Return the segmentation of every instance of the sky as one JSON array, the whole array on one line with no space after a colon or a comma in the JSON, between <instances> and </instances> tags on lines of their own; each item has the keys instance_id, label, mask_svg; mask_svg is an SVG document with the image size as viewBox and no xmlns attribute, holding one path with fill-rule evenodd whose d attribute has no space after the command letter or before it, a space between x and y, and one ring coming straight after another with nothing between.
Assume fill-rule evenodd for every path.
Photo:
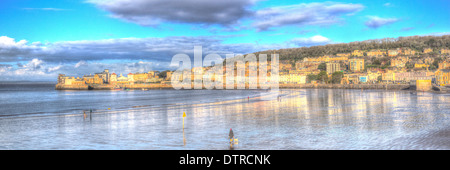
<instances>
[{"instance_id":1,"label":"sky","mask_svg":"<svg viewBox=\"0 0 450 170\"><path fill-rule=\"evenodd\" d=\"M224 56L229 53L243 54L272 49L291 48L377 39L419 35L439 35L450 34L450 13L448 9L450 1L446 0L384 0L299 1L295 0L229 0L223 1L203 0L27 0L0 0L0 81L32 80L45 81L56 81L58 74L81 76L108 69L112 72L125 74L153 70L178 69L169 63L175 54L183 53L193 57L194 46L201 46L204 54L216 53Z\"/></svg>"}]
</instances>

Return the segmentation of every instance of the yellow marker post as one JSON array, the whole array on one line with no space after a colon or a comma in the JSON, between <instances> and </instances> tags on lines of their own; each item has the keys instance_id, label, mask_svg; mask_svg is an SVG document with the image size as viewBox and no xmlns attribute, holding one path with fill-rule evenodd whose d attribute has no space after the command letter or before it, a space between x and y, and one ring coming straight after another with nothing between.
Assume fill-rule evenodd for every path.
<instances>
[{"instance_id":1,"label":"yellow marker post","mask_svg":"<svg viewBox=\"0 0 450 170\"><path fill-rule=\"evenodd\" d=\"M185 112L183 112L183 130L184 128L184 119L186 116Z\"/></svg>"}]
</instances>

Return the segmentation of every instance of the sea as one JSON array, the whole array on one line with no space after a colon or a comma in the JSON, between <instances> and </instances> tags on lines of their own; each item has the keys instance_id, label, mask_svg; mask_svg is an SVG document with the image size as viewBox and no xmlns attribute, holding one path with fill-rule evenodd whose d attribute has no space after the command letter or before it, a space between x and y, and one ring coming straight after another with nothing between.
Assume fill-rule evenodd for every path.
<instances>
[{"instance_id":1,"label":"sea","mask_svg":"<svg viewBox=\"0 0 450 170\"><path fill-rule=\"evenodd\" d=\"M385 90L329 89L231 90L175 90L163 89L141 90L55 90L55 82L0 82L0 150L7 150L139 150L260 150L413 150L420 149L429 150L450 149L450 94L441 94L429 92L395 91ZM231 129L239 142L230 145L229 133Z\"/></svg>"}]
</instances>

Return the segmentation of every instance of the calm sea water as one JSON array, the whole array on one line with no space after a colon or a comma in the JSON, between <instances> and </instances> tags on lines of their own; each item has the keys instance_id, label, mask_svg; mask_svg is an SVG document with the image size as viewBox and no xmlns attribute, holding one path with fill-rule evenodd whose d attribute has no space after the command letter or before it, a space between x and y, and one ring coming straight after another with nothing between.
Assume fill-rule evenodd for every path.
<instances>
[{"instance_id":1,"label":"calm sea water","mask_svg":"<svg viewBox=\"0 0 450 170\"><path fill-rule=\"evenodd\" d=\"M114 91L56 91L53 83L0 83L0 149L252 149L450 149L449 117L450 113L450 94L421 93L412 94L408 91L358 90L328 89L281 89L279 99L267 90L186 90ZM228 133L231 127L240 143L231 148L228 143ZM92 118L89 117L89 109L93 110ZM87 112L87 117L83 116L83 111ZM183 120L183 111L187 115Z\"/></svg>"}]
</instances>

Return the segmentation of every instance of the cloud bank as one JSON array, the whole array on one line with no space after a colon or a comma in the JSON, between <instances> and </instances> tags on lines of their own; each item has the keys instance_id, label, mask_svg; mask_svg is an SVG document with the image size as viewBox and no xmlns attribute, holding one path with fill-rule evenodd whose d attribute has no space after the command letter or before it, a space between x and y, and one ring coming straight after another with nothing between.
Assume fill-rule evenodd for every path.
<instances>
[{"instance_id":1,"label":"cloud bank","mask_svg":"<svg viewBox=\"0 0 450 170\"><path fill-rule=\"evenodd\" d=\"M145 26L156 26L165 21L184 23L194 23L211 24L228 25L235 24L238 20L251 14L249 7L255 3L255 0L228 0L224 1L202 0L111 0L107 1L97 0L87 0L86 2L96 5L97 7L110 12L112 17L139 24Z\"/></svg>"},{"instance_id":2,"label":"cloud bank","mask_svg":"<svg viewBox=\"0 0 450 170\"><path fill-rule=\"evenodd\" d=\"M327 2L319 3L306 3L260 9L252 9L258 0L229 0L223 1L201 0L112 0L108 1L96 0L87 0L86 2L94 5L99 8L111 13L111 17L138 24L144 26L157 26L164 22L184 23L195 24L204 24L208 25L217 24L230 28L235 27L242 19L247 18L251 19L251 26L259 31L265 31L271 28L292 25L300 26L309 25L328 25L341 22L343 15L351 15L364 9L363 5L359 4Z\"/></svg>"},{"instance_id":3,"label":"cloud bank","mask_svg":"<svg viewBox=\"0 0 450 170\"><path fill-rule=\"evenodd\" d=\"M295 38L281 43L271 44L263 44L241 43L229 44L222 42L229 36L217 37L206 36L198 37L184 37L146 38L125 38L98 40L66 41L51 43L29 42L25 40L21 40L17 41L13 38L5 36L0 37L0 81L13 79L18 80L26 79L51 80L55 80L58 73L79 76L96 72L100 72L104 69L108 68L113 72L128 74L130 72L142 72L150 70L164 70L168 69L172 70L177 69L170 66L171 59L175 54L182 53L187 54L193 58L193 54L194 46L202 46L202 50L203 56L212 53L220 54L224 59L226 54L244 54L272 49L290 48L306 46L321 45L327 44L333 41L320 35L310 37L303 37Z\"/></svg>"}]
</instances>

